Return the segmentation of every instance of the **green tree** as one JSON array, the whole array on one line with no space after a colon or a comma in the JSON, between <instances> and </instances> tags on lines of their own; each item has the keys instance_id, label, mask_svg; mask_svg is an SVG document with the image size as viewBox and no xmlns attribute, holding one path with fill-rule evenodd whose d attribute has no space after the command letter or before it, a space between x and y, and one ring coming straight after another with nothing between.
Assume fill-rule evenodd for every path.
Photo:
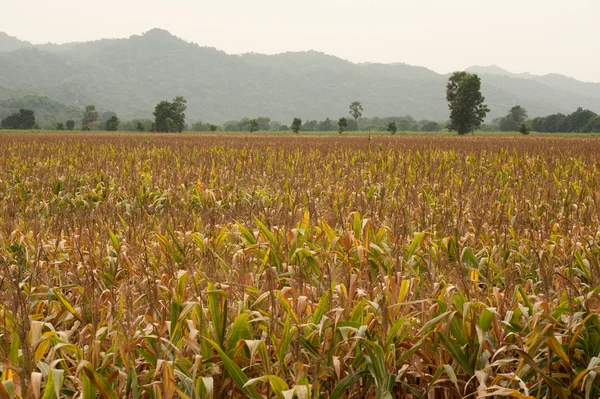
<instances>
[{"instance_id":1,"label":"green tree","mask_svg":"<svg viewBox=\"0 0 600 399\"><path fill-rule=\"evenodd\" d=\"M107 111L107 112L100 113L98 120L99 120L101 130L102 129L104 129L106 125L106 123L112 116L116 116L117 115L116 112L111 111Z\"/></svg>"},{"instance_id":2,"label":"green tree","mask_svg":"<svg viewBox=\"0 0 600 399\"><path fill-rule=\"evenodd\" d=\"M171 119L175 122L176 131L181 132L185 129L185 112L187 108L187 102L185 98L181 96L177 96L172 103L172 114Z\"/></svg>"},{"instance_id":3,"label":"green tree","mask_svg":"<svg viewBox=\"0 0 600 399\"><path fill-rule=\"evenodd\" d=\"M559 113L542 117L538 117L533 119L532 123L532 127L534 131L541 132L556 133L554 132L566 132L566 115Z\"/></svg>"},{"instance_id":4,"label":"green tree","mask_svg":"<svg viewBox=\"0 0 600 399\"><path fill-rule=\"evenodd\" d=\"M513 120L514 120L518 122L523 123L527 120L528 116L527 110L519 105L514 106L509 112L509 114Z\"/></svg>"},{"instance_id":5,"label":"green tree","mask_svg":"<svg viewBox=\"0 0 600 399\"><path fill-rule=\"evenodd\" d=\"M524 123L522 123L519 128L519 132L524 135L528 135L530 132L530 130L528 126Z\"/></svg>"},{"instance_id":6,"label":"green tree","mask_svg":"<svg viewBox=\"0 0 600 399\"><path fill-rule=\"evenodd\" d=\"M174 119L169 117L169 118L166 119L167 132L177 132L177 131L181 132L179 129L177 124L175 120Z\"/></svg>"},{"instance_id":7,"label":"green tree","mask_svg":"<svg viewBox=\"0 0 600 399\"><path fill-rule=\"evenodd\" d=\"M447 129L457 131L460 136L469 133L473 133L482 123L490 109L484 103L485 98L481 95L481 80L476 74L472 74L464 72L455 72L450 78L446 88L446 96L450 110L450 122Z\"/></svg>"},{"instance_id":8,"label":"green tree","mask_svg":"<svg viewBox=\"0 0 600 399\"><path fill-rule=\"evenodd\" d=\"M362 104L357 101L355 101L350 104L349 108L349 112L350 114L353 118L355 122L356 128L357 131L358 129L358 119L362 116L363 108Z\"/></svg>"},{"instance_id":9,"label":"green tree","mask_svg":"<svg viewBox=\"0 0 600 399\"><path fill-rule=\"evenodd\" d=\"M342 117L338 121L338 133L341 135L344 131L347 126L348 126L347 119Z\"/></svg>"},{"instance_id":10,"label":"green tree","mask_svg":"<svg viewBox=\"0 0 600 399\"><path fill-rule=\"evenodd\" d=\"M212 133L213 132L217 131L218 127L217 125L211 124L209 125L209 129Z\"/></svg>"},{"instance_id":11,"label":"green tree","mask_svg":"<svg viewBox=\"0 0 600 399\"><path fill-rule=\"evenodd\" d=\"M154 114L155 118L155 131L160 132L182 132L185 127L185 110L187 109L186 100L182 97L177 97L171 102L165 101L161 101L155 108Z\"/></svg>"},{"instance_id":12,"label":"green tree","mask_svg":"<svg viewBox=\"0 0 600 399\"><path fill-rule=\"evenodd\" d=\"M326 119L318 124L318 130L321 131L335 131L335 127L334 120L333 122L330 118L326 118Z\"/></svg>"},{"instance_id":13,"label":"green tree","mask_svg":"<svg viewBox=\"0 0 600 399\"><path fill-rule=\"evenodd\" d=\"M34 111L26 109L20 109L19 111L10 115L3 119L0 123L0 128L5 129L12 129L25 130L34 129L36 126L36 121Z\"/></svg>"},{"instance_id":14,"label":"green tree","mask_svg":"<svg viewBox=\"0 0 600 399\"><path fill-rule=\"evenodd\" d=\"M65 124L67 130L71 130L70 131L74 130L75 126L75 122L72 120L67 120Z\"/></svg>"},{"instance_id":15,"label":"green tree","mask_svg":"<svg viewBox=\"0 0 600 399\"><path fill-rule=\"evenodd\" d=\"M57 130L64 130L65 128L64 124L62 123L64 122L57 122L55 128Z\"/></svg>"},{"instance_id":16,"label":"green tree","mask_svg":"<svg viewBox=\"0 0 600 399\"><path fill-rule=\"evenodd\" d=\"M209 130L209 124L205 123L202 121L198 121L191 124L191 131L198 132L204 132Z\"/></svg>"},{"instance_id":17,"label":"green tree","mask_svg":"<svg viewBox=\"0 0 600 399\"><path fill-rule=\"evenodd\" d=\"M270 125L271 131L281 131L281 123L277 121L272 121Z\"/></svg>"},{"instance_id":18,"label":"green tree","mask_svg":"<svg viewBox=\"0 0 600 399\"><path fill-rule=\"evenodd\" d=\"M248 125L249 127L249 131L252 133L259 130L260 127L258 121L255 119L251 119L253 120L250 120Z\"/></svg>"},{"instance_id":19,"label":"green tree","mask_svg":"<svg viewBox=\"0 0 600 399\"><path fill-rule=\"evenodd\" d=\"M270 118L266 117L260 117L255 120L257 121L259 128L259 130L263 131L267 131L271 130L271 122Z\"/></svg>"},{"instance_id":20,"label":"green tree","mask_svg":"<svg viewBox=\"0 0 600 399\"><path fill-rule=\"evenodd\" d=\"M171 103L167 101L162 101L158 103L154 109L154 122L157 132L168 132L169 128L167 125L167 119L171 118L172 110Z\"/></svg>"},{"instance_id":21,"label":"green tree","mask_svg":"<svg viewBox=\"0 0 600 399\"><path fill-rule=\"evenodd\" d=\"M527 119L527 112L524 108L519 105L515 105L509 112L505 117L501 118L499 126L501 131L517 131L520 127Z\"/></svg>"},{"instance_id":22,"label":"green tree","mask_svg":"<svg viewBox=\"0 0 600 399\"><path fill-rule=\"evenodd\" d=\"M125 121L120 120L119 131L138 132L151 131L151 127L154 122L149 119L134 119Z\"/></svg>"},{"instance_id":23,"label":"green tree","mask_svg":"<svg viewBox=\"0 0 600 399\"><path fill-rule=\"evenodd\" d=\"M304 123L303 122L301 127L303 131L317 131L318 129L318 121L316 120L312 120L308 119Z\"/></svg>"},{"instance_id":24,"label":"green tree","mask_svg":"<svg viewBox=\"0 0 600 399\"><path fill-rule=\"evenodd\" d=\"M96 109L95 105L88 105L85 110L83 114L82 121L82 129L86 131L94 130L98 130L100 125L98 120L99 118L99 114Z\"/></svg>"},{"instance_id":25,"label":"green tree","mask_svg":"<svg viewBox=\"0 0 600 399\"><path fill-rule=\"evenodd\" d=\"M590 133L600 133L600 115L599 115L590 119L586 125L583 129L583 132Z\"/></svg>"},{"instance_id":26,"label":"green tree","mask_svg":"<svg viewBox=\"0 0 600 399\"><path fill-rule=\"evenodd\" d=\"M117 131L119 127L120 122L119 118L115 115L112 115L105 123L105 130L108 131Z\"/></svg>"},{"instance_id":27,"label":"green tree","mask_svg":"<svg viewBox=\"0 0 600 399\"><path fill-rule=\"evenodd\" d=\"M391 133L392 135L396 134L397 130L397 126L395 122L389 122L388 125L387 131Z\"/></svg>"},{"instance_id":28,"label":"green tree","mask_svg":"<svg viewBox=\"0 0 600 399\"><path fill-rule=\"evenodd\" d=\"M301 128L302 126L302 120L299 118L294 118L292 123L291 126L291 130L295 133L297 134Z\"/></svg>"},{"instance_id":29,"label":"green tree","mask_svg":"<svg viewBox=\"0 0 600 399\"><path fill-rule=\"evenodd\" d=\"M434 121L431 121L426 123L421 127L421 131L426 132L437 132L441 130L441 128L440 124Z\"/></svg>"},{"instance_id":30,"label":"green tree","mask_svg":"<svg viewBox=\"0 0 600 399\"><path fill-rule=\"evenodd\" d=\"M224 131L230 132L237 131L241 131L241 130L237 121L227 121L223 126Z\"/></svg>"},{"instance_id":31,"label":"green tree","mask_svg":"<svg viewBox=\"0 0 600 399\"><path fill-rule=\"evenodd\" d=\"M161 101L155 108L153 115L155 116L155 127L156 131L161 132L169 132L169 127L167 121L170 118L172 122L171 116L173 111L172 104L167 101Z\"/></svg>"},{"instance_id":32,"label":"green tree","mask_svg":"<svg viewBox=\"0 0 600 399\"><path fill-rule=\"evenodd\" d=\"M587 109L579 107L576 111L566 117L564 124L565 132L578 132L583 131L585 127L592 118L597 114Z\"/></svg>"}]
</instances>

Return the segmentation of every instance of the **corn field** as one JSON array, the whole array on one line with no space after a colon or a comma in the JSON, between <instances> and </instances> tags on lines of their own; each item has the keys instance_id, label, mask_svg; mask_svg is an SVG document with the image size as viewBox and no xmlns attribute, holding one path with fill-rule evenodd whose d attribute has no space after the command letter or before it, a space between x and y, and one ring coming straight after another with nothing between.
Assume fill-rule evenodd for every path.
<instances>
[{"instance_id":1,"label":"corn field","mask_svg":"<svg viewBox=\"0 0 600 399\"><path fill-rule=\"evenodd\" d=\"M600 138L403 136L399 137L325 137L77 134L1 134L0 141L0 398L320 398L600 398Z\"/></svg>"}]
</instances>

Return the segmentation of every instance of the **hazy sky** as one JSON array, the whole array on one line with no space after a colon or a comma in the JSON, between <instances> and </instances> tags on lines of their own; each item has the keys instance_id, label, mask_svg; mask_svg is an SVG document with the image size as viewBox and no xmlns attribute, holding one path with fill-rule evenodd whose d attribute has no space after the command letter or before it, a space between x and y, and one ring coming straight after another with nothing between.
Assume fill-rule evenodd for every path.
<instances>
[{"instance_id":1,"label":"hazy sky","mask_svg":"<svg viewBox=\"0 0 600 399\"><path fill-rule=\"evenodd\" d=\"M514 72L561 73L583 80L600 82L600 0L298 0L52 0L0 0L0 30L33 43L83 41L109 37L126 37L144 32L156 27L163 28L184 39L232 53L255 52L271 54L287 51L318 50L357 62L401 62L423 66L444 73L474 65L496 64Z\"/></svg>"}]
</instances>

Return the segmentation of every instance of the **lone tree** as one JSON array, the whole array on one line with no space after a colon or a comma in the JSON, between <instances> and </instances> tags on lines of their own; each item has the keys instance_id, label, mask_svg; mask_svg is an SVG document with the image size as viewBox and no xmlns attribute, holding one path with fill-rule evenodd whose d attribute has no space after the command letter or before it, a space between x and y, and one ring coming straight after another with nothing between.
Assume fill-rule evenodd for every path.
<instances>
[{"instance_id":1,"label":"lone tree","mask_svg":"<svg viewBox=\"0 0 600 399\"><path fill-rule=\"evenodd\" d=\"M396 134L397 130L397 127L396 122L389 122L387 130L389 132L393 135Z\"/></svg>"},{"instance_id":2,"label":"lone tree","mask_svg":"<svg viewBox=\"0 0 600 399\"><path fill-rule=\"evenodd\" d=\"M119 118L115 115L113 115L106 121L105 126L105 130L108 131L117 131L119 127L120 122Z\"/></svg>"},{"instance_id":3,"label":"lone tree","mask_svg":"<svg viewBox=\"0 0 600 399\"><path fill-rule=\"evenodd\" d=\"M302 120L299 118L294 118L292 123L291 126L291 130L295 133L297 134L301 128L302 126Z\"/></svg>"},{"instance_id":4,"label":"lone tree","mask_svg":"<svg viewBox=\"0 0 600 399\"><path fill-rule=\"evenodd\" d=\"M441 130L441 128L440 124L434 121L430 121L422 126L421 131L428 132L436 132Z\"/></svg>"},{"instance_id":5,"label":"lone tree","mask_svg":"<svg viewBox=\"0 0 600 399\"><path fill-rule=\"evenodd\" d=\"M519 128L519 132L524 135L528 135L530 132L530 130L528 126L524 123L522 123Z\"/></svg>"},{"instance_id":6,"label":"lone tree","mask_svg":"<svg viewBox=\"0 0 600 399\"><path fill-rule=\"evenodd\" d=\"M64 130L64 126L63 122L57 122L55 128L56 130L60 130L60 131Z\"/></svg>"},{"instance_id":7,"label":"lone tree","mask_svg":"<svg viewBox=\"0 0 600 399\"><path fill-rule=\"evenodd\" d=\"M139 132L144 132L145 130L144 124L140 121L138 121L136 126L136 130Z\"/></svg>"},{"instance_id":8,"label":"lone tree","mask_svg":"<svg viewBox=\"0 0 600 399\"><path fill-rule=\"evenodd\" d=\"M160 102L155 108L154 114L155 118L155 131L160 132L182 132L185 126L185 110L187 109L186 100L180 96L175 98L172 102L164 101Z\"/></svg>"},{"instance_id":9,"label":"lone tree","mask_svg":"<svg viewBox=\"0 0 600 399\"><path fill-rule=\"evenodd\" d=\"M355 121L356 125L356 130L358 130L358 119L362 116L363 108L361 103L357 101L350 103L349 110L349 112Z\"/></svg>"},{"instance_id":10,"label":"lone tree","mask_svg":"<svg viewBox=\"0 0 600 399\"><path fill-rule=\"evenodd\" d=\"M255 119L253 119L249 121L249 129L251 133L252 133L259 130L259 122Z\"/></svg>"},{"instance_id":11,"label":"lone tree","mask_svg":"<svg viewBox=\"0 0 600 399\"><path fill-rule=\"evenodd\" d=\"M20 109L19 112L14 113L10 115L3 119L0 123L0 128L5 129L10 129L27 130L32 129L36 127L36 122L35 118L34 111L26 109Z\"/></svg>"},{"instance_id":12,"label":"lone tree","mask_svg":"<svg viewBox=\"0 0 600 399\"><path fill-rule=\"evenodd\" d=\"M75 126L75 122L72 120L67 120L65 124L67 130L74 130Z\"/></svg>"},{"instance_id":13,"label":"lone tree","mask_svg":"<svg viewBox=\"0 0 600 399\"><path fill-rule=\"evenodd\" d=\"M82 121L82 130L87 131L94 130L98 130L100 124L98 123L99 114L96 109L95 105L88 105L85 110L83 114Z\"/></svg>"},{"instance_id":14,"label":"lone tree","mask_svg":"<svg viewBox=\"0 0 600 399\"><path fill-rule=\"evenodd\" d=\"M500 131L515 131L519 130L520 126L526 122L527 118L527 111L518 104L511 109L507 115L500 120Z\"/></svg>"},{"instance_id":15,"label":"lone tree","mask_svg":"<svg viewBox=\"0 0 600 399\"><path fill-rule=\"evenodd\" d=\"M211 124L209 125L209 129L212 133L213 132L217 131L218 127L217 125Z\"/></svg>"},{"instance_id":16,"label":"lone tree","mask_svg":"<svg viewBox=\"0 0 600 399\"><path fill-rule=\"evenodd\" d=\"M342 117L338 121L338 133L341 135L344 131L348 124L347 123L347 119Z\"/></svg>"},{"instance_id":17,"label":"lone tree","mask_svg":"<svg viewBox=\"0 0 600 399\"><path fill-rule=\"evenodd\" d=\"M449 104L450 111L450 122L447 129L457 131L460 136L469 133L473 133L482 123L489 110L480 91L481 85L481 79L475 74L471 74L463 71L453 73L449 80L446 90L446 97Z\"/></svg>"}]
</instances>

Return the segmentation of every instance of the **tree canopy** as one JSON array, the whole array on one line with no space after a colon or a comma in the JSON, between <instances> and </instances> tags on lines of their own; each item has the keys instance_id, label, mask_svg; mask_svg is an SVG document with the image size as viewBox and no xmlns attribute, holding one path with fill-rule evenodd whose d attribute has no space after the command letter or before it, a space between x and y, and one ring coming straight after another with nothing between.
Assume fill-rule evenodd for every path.
<instances>
[{"instance_id":1,"label":"tree canopy","mask_svg":"<svg viewBox=\"0 0 600 399\"><path fill-rule=\"evenodd\" d=\"M302 126L302 120L299 118L294 118L292 123L291 126L292 131L297 134L300 130Z\"/></svg>"},{"instance_id":2,"label":"tree canopy","mask_svg":"<svg viewBox=\"0 0 600 399\"><path fill-rule=\"evenodd\" d=\"M120 121L118 117L116 115L112 115L105 123L104 126L106 131L117 131L119 128Z\"/></svg>"},{"instance_id":3,"label":"tree canopy","mask_svg":"<svg viewBox=\"0 0 600 399\"><path fill-rule=\"evenodd\" d=\"M155 108L154 114L155 118L155 125L154 127L157 132L182 132L185 127L185 112L187 108L186 101L183 97L178 96L171 102L165 100L160 102Z\"/></svg>"},{"instance_id":4,"label":"tree canopy","mask_svg":"<svg viewBox=\"0 0 600 399\"><path fill-rule=\"evenodd\" d=\"M96 109L95 105L88 105L83 113L82 122L82 126L84 130L98 130L100 126L99 118L99 114Z\"/></svg>"},{"instance_id":5,"label":"tree canopy","mask_svg":"<svg viewBox=\"0 0 600 399\"><path fill-rule=\"evenodd\" d=\"M355 101L350 104L349 108L349 112L355 121L356 124L358 124L358 119L362 116L363 108L362 104L357 101Z\"/></svg>"},{"instance_id":6,"label":"tree canopy","mask_svg":"<svg viewBox=\"0 0 600 399\"><path fill-rule=\"evenodd\" d=\"M586 125L583 130L583 132L588 133L600 133L600 115L598 115L591 118Z\"/></svg>"},{"instance_id":7,"label":"tree canopy","mask_svg":"<svg viewBox=\"0 0 600 399\"><path fill-rule=\"evenodd\" d=\"M567 116L564 122L565 124L564 128L568 132L582 132L588 123L590 119L596 116L597 114L587 109L579 107L576 111Z\"/></svg>"},{"instance_id":8,"label":"tree canopy","mask_svg":"<svg viewBox=\"0 0 600 399\"><path fill-rule=\"evenodd\" d=\"M484 103L485 99L481 93L481 79L475 74L471 74L463 71L453 73L448 82L446 90L446 96L450 110L450 123L447 125L449 130L457 131L460 136L475 131L483 122L489 110L486 104Z\"/></svg>"},{"instance_id":9,"label":"tree canopy","mask_svg":"<svg viewBox=\"0 0 600 399\"><path fill-rule=\"evenodd\" d=\"M348 124L346 118L343 117L338 120L338 133L341 134L343 133Z\"/></svg>"},{"instance_id":10,"label":"tree canopy","mask_svg":"<svg viewBox=\"0 0 600 399\"><path fill-rule=\"evenodd\" d=\"M251 119L249 123L249 131L252 133L259 130L260 128L260 126L258 120L254 119Z\"/></svg>"},{"instance_id":11,"label":"tree canopy","mask_svg":"<svg viewBox=\"0 0 600 399\"><path fill-rule=\"evenodd\" d=\"M396 134L397 130L397 126L395 122L389 122L387 130L389 132L393 135Z\"/></svg>"},{"instance_id":12,"label":"tree canopy","mask_svg":"<svg viewBox=\"0 0 600 399\"><path fill-rule=\"evenodd\" d=\"M594 132L594 120L597 116L596 113L580 107L575 111L567 116L561 113L553 114L543 117L537 117L532 120L531 123L532 130L539 132L557 133L590 132Z\"/></svg>"},{"instance_id":13,"label":"tree canopy","mask_svg":"<svg viewBox=\"0 0 600 399\"><path fill-rule=\"evenodd\" d=\"M10 115L3 119L0 123L0 128L5 129L11 129L26 130L33 129L36 125L36 120L33 110L21 109L19 111Z\"/></svg>"},{"instance_id":14,"label":"tree canopy","mask_svg":"<svg viewBox=\"0 0 600 399\"><path fill-rule=\"evenodd\" d=\"M512 108L507 115L500 120L499 127L501 131L515 131L519 130L521 125L524 124L528 117L527 112L524 108L519 105L517 105Z\"/></svg>"}]
</instances>

